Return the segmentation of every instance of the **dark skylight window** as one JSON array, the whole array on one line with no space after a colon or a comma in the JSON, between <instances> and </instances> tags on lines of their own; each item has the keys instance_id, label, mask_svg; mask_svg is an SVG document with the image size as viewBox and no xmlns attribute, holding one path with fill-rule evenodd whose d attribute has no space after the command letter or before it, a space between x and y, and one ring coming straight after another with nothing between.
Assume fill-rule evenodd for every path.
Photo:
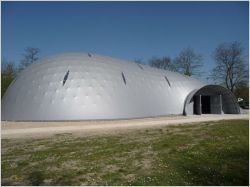
<instances>
[{"instance_id":1,"label":"dark skylight window","mask_svg":"<svg viewBox=\"0 0 250 187\"><path fill-rule=\"evenodd\" d=\"M170 82L167 77L168 76L164 76L166 81L167 81L167 82L169 86L170 88L171 86Z\"/></svg>"},{"instance_id":2,"label":"dark skylight window","mask_svg":"<svg viewBox=\"0 0 250 187\"><path fill-rule=\"evenodd\" d=\"M64 77L63 82L63 87L66 82L68 78L69 72L69 70L68 70Z\"/></svg>"},{"instance_id":3,"label":"dark skylight window","mask_svg":"<svg viewBox=\"0 0 250 187\"><path fill-rule=\"evenodd\" d=\"M124 75L122 71L122 76L125 86L126 84L126 80Z\"/></svg>"},{"instance_id":4,"label":"dark skylight window","mask_svg":"<svg viewBox=\"0 0 250 187\"><path fill-rule=\"evenodd\" d=\"M136 64L142 69L143 71L143 68L140 64Z\"/></svg>"}]
</instances>

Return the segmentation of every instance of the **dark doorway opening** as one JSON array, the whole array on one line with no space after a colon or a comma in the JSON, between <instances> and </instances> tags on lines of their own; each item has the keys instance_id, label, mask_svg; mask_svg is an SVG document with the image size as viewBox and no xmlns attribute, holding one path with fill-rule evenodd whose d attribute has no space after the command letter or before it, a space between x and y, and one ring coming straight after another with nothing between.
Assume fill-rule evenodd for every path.
<instances>
[{"instance_id":1,"label":"dark doorway opening","mask_svg":"<svg viewBox=\"0 0 250 187\"><path fill-rule=\"evenodd\" d=\"M211 112L210 97L211 96L201 96L201 100L202 110L202 114L210 114Z\"/></svg>"},{"instance_id":2,"label":"dark doorway opening","mask_svg":"<svg viewBox=\"0 0 250 187\"><path fill-rule=\"evenodd\" d=\"M210 102L211 97L210 96L198 95L194 95L193 99L194 103L193 112L195 114L201 115L202 114L211 114L211 100Z\"/></svg>"},{"instance_id":3,"label":"dark doorway opening","mask_svg":"<svg viewBox=\"0 0 250 187\"><path fill-rule=\"evenodd\" d=\"M199 115L201 114L200 105L200 96L198 95L194 95L193 100L194 102L193 113Z\"/></svg>"}]
</instances>

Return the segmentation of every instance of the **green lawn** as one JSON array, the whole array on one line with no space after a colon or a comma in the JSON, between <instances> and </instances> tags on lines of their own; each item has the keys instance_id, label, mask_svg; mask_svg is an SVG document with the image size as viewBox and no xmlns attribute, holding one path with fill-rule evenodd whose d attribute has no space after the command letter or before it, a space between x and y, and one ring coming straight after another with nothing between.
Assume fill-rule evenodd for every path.
<instances>
[{"instance_id":1,"label":"green lawn","mask_svg":"<svg viewBox=\"0 0 250 187\"><path fill-rule=\"evenodd\" d=\"M231 121L209 122L204 123L174 126L168 126L160 128L129 131L114 135L104 135L85 137L77 137L71 134L67 134L55 135L54 137L42 139L2 139L2 185L248 185L249 183L249 132L248 120L229 120Z\"/></svg>"}]
</instances>

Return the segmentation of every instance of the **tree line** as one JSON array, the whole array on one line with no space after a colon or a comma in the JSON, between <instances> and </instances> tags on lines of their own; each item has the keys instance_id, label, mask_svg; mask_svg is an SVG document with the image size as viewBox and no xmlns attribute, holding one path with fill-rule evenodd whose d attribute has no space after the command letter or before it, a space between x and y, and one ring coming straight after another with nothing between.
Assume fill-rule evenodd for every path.
<instances>
[{"instance_id":1,"label":"tree line","mask_svg":"<svg viewBox=\"0 0 250 187\"><path fill-rule=\"evenodd\" d=\"M248 104L249 96L249 80L248 82L249 77L248 74L249 70L248 64L244 60L244 50L240 42L232 42L219 44L212 54L215 65L212 70L206 78L212 80L214 84L218 84L227 88L234 93L236 97L243 98ZM144 62L141 60L135 60L136 63L144 64L148 64L153 67L161 69L168 70L180 73L187 76L199 76L199 77L203 74L202 69L203 65L203 61L202 55L197 53L190 47L189 47L182 50L174 59L169 56L157 57L152 57L148 62Z\"/></svg>"},{"instance_id":2,"label":"tree line","mask_svg":"<svg viewBox=\"0 0 250 187\"><path fill-rule=\"evenodd\" d=\"M216 84L222 85L230 90L234 93L236 97L242 97L247 103L249 98L248 71L248 63L244 63L244 50L241 43L237 42L231 42L227 43L222 43L216 48L212 54L215 63L214 67L207 78L211 80ZM153 67L171 71L178 72L184 75L189 76L200 76L203 74L202 70L203 64L203 60L202 55L197 53L190 47L183 49L174 59L169 56L157 57L152 57L148 62L144 62L139 59L135 60L136 63L144 64L148 64ZM16 67L14 63L6 60L2 60L1 79L1 96L3 96L7 89L10 84L19 72L29 65L33 63L39 59L40 49L32 47L27 47L24 52L23 57L18 67Z\"/></svg>"},{"instance_id":3,"label":"tree line","mask_svg":"<svg viewBox=\"0 0 250 187\"><path fill-rule=\"evenodd\" d=\"M38 60L40 50L37 48L31 47L27 47L26 49L25 47L25 52L21 61L20 62L19 66L16 66L14 62L4 59L2 60L1 73L1 99L11 83L15 78L20 71L24 69L31 64Z\"/></svg>"},{"instance_id":4,"label":"tree line","mask_svg":"<svg viewBox=\"0 0 250 187\"><path fill-rule=\"evenodd\" d=\"M169 56L157 57L153 57L147 62L143 62L143 61L139 59L135 60L135 62L142 64L148 64L152 67L171 71L178 72L187 76L191 76L200 75L201 73L200 69L202 66L202 56L199 54L195 53L195 51L190 47L189 47L182 50L177 57L173 58L173 59Z\"/></svg>"}]
</instances>

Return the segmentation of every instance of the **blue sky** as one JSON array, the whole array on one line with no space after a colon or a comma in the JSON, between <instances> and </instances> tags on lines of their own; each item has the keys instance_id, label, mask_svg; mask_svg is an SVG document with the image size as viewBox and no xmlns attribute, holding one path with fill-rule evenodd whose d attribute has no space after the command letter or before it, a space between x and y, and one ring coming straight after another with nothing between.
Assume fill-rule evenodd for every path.
<instances>
[{"instance_id":1,"label":"blue sky","mask_svg":"<svg viewBox=\"0 0 250 187\"><path fill-rule=\"evenodd\" d=\"M1 2L2 26L2 58L13 61L17 64L20 62L24 49L29 46L36 47L41 50L40 57L44 57L53 54L65 52L90 52L119 58L128 60L141 59L145 61L149 60L152 56L156 56L160 57L165 56L175 57L183 48L191 47L198 53L203 55L204 71L209 72L215 64L212 58L212 53L219 43L225 42L238 41L242 43L245 49L246 59L248 61L248 31L248 2Z\"/></svg>"}]
</instances>

